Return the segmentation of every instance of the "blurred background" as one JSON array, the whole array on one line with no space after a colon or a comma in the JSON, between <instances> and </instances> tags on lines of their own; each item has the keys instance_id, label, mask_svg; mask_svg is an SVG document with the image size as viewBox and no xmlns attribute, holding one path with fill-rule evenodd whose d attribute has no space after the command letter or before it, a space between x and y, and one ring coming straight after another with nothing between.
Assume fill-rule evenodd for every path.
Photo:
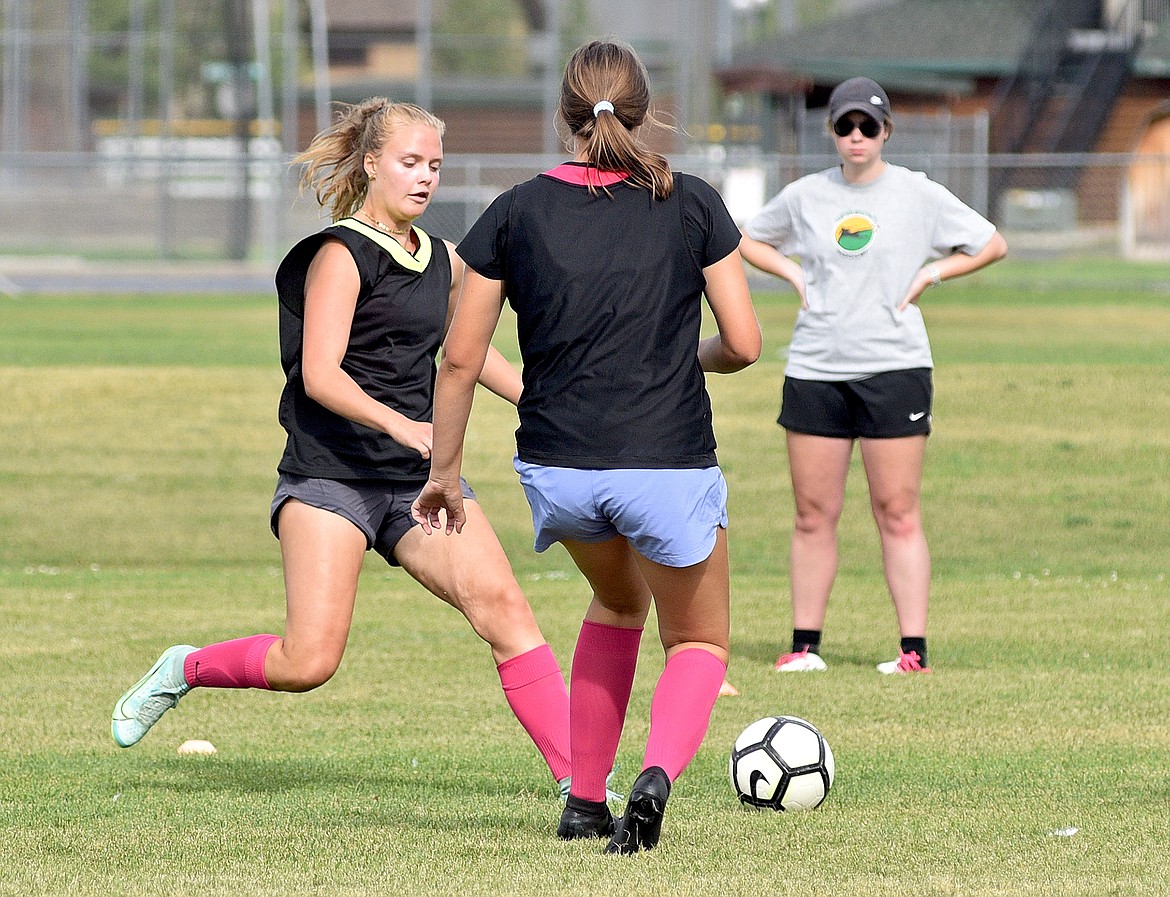
<instances>
[{"instance_id":1,"label":"blurred background","mask_svg":"<svg viewBox=\"0 0 1170 897\"><path fill-rule=\"evenodd\" d=\"M0 128L0 293L21 264L62 268L74 262L242 262L267 274L294 241L324 223L311 196L300 197L289 159L329 122L333 103L380 95L429 107L448 123L442 187L422 223L433 234L457 241L495 194L564 158L553 124L561 69L572 48L592 37L618 37L634 45L650 69L657 116L676 126L647 136L679 168L702 176L718 186L737 220L744 220L790 179L837 162L827 131L825 103L834 84L859 73L879 80L890 94L897 126L885 157L928 173L1010 233L1013 246L1057 250L1090 247L1134 259L1170 259L1170 0L656 0L203 0L2 0Z\"/></svg>"}]
</instances>

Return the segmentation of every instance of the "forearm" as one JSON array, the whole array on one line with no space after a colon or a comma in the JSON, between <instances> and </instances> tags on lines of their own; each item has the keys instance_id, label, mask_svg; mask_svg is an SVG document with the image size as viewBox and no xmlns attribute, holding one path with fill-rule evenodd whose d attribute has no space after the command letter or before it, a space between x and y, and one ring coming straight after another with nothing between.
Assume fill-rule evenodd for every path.
<instances>
[{"instance_id":1,"label":"forearm","mask_svg":"<svg viewBox=\"0 0 1170 897\"><path fill-rule=\"evenodd\" d=\"M486 376L489 388L499 388L505 397L510 393L519 399L518 374L513 370L510 376L501 366L511 367L498 353L491 350L491 338L499 318L503 300L502 283L484 277L469 269L465 275L461 297L445 339L442 359L438 371L434 401L431 481L450 487L457 480L461 467L464 439L473 401L476 383ZM512 386L506 385L510 377Z\"/></svg>"},{"instance_id":2,"label":"forearm","mask_svg":"<svg viewBox=\"0 0 1170 897\"><path fill-rule=\"evenodd\" d=\"M477 381L490 391L514 405L518 404L522 390L522 382L521 375L495 347L490 347L482 370Z\"/></svg>"},{"instance_id":3,"label":"forearm","mask_svg":"<svg viewBox=\"0 0 1170 897\"><path fill-rule=\"evenodd\" d=\"M477 381L476 373L472 368L453 365L446 358L440 365L436 381L433 420L433 442L430 477L434 482L447 483L457 481L461 471L464 439L474 398L474 388Z\"/></svg>"},{"instance_id":4,"label":"forearm","mask_svg":"<svg viewBox=\"0 0 1170 897\"><path fill-rule=\"evenodd\" d=\"M972 273L1004 257L1007 252L1007 243L997 231L981 250L974 255L957 252L928 264L924 269L933 283L936 278L940 282Z\"/></svg>"},{"instance_id":5,"label":"forearm","mask_svg":"<svg viewBox=\"0 0 1170 897\"><path fill-rule=\"evenodd\" d=\"M775 247L767 243L753 239L744 234L741 239L739 250L742 256L749 264L760 270L782 278L796 285L796 279L802 276L801 268L797 263L783 254Z\"/></svg>"},{"instance_id":6,"label":"forearm","mask_svg":"<svg viewBox=\"0 0 1170 897\"><path fill-rule=\"evenodd\" d=\"M758 356L752 357L728 351L721 336L717 334L699 341L698 356L702 370L708 373L734 373L745 368L754 362Z\"/></svg>"},{"instance_id":7,"label":"forearm","mask_svg":"<svg viewBox=\"0 0 1170 897\"><path fill-rule=\"evenodd\" d=\"M739 251L734 251L726 257L703 269L706 300L714 315L717 327L716 335L698 341L698 357L702 370L715 373L732 373L748 366L758 359L762 344L762 331L752 303Z\"/></svg>"},{"instance_id":8,"label":"forearm","mask_svg":"<svg viewBox=\"0 0 1170 897\"><path fill-rule=\"evenodd\" d=\"M917 271L906 294L898 306L899 310L905 309L910 303L916 303L925 291L933 286L937 286L945 281L974 272L1004 257L1007 251L1007 243L997 231L984 248L972 256L962 252L958 252L927 264Z\"/></svg>"},{"instance_id":9,"label":"forearm","mask_svg":"<svg viewBox=\"0 0 1170 897\"><path fill-rule=\"evenodd\" d=\"M324 367L318 370L306 369L303 374L305 390L309 398L336 414L352 421L385 433L392 431L395 420L404 416L371 397L341 367Z\"/></svg>"}]
</instances>

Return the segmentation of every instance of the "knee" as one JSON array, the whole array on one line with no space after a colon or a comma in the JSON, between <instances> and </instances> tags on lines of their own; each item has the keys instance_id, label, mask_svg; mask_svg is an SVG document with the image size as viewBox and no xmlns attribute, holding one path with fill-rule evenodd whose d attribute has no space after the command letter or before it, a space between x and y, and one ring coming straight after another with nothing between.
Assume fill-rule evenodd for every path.
<instances>
[{"instance_id":1,"label":"knee","mask_svg":"<svg viewBox=\"0 0 1170 897\"><path fill-rule=\"evenodd\" d=\"M290 666L283 677L282 690L299 693L310 691L319 687L329 681L335 673L339 666L340 658L317 656L295 662Z\"/></svg>"},{"instance_id":2,"label":"knee","mask_svg":"<svg viewBox=\"0 0 1170 897\"><path fill-rule=\"evenodd\" d=\"M653 594L648 589L625 592L594 591L594 601L611 614L625 621L644 619L653 601ZM632 625L628 621L618 625Z\"/></svg>"},{"instance_id":3,"label":"knee","mask_svg":"<svg viewBox=\"0 0 1170 897\"><path fill-rule=\"evenodd\" d=\"M874 508L874 517L880 532L889 537L896 539L902 539L916 537L922 530L920 510L916 502L892 502Z\"/></svg>"},{"instance_id":4,"label":"knee","mask_svg":"<svg viewBox=\"0 0 1170 897\"><path fill-rule=\"evenodd\" d=\"M835 531L841 512L839 508L835 509L813 505L805 505L797 508L794 524L795 531L803 535L828 535Z\"/></svg>"}]
</instances>

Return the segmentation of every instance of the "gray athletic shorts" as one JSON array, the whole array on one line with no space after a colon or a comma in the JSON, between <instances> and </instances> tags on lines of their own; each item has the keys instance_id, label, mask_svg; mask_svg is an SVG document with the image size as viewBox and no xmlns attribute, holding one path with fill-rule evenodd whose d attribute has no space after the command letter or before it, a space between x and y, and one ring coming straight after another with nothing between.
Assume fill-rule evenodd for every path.
<instances>
[{"instance_id":1,"label":"gray athletic shorts","mask_svg":"<svg viewBox=\"0 0 1170 897\"><path fill-rule=\"evenodd\" d=\"M715 546L718 528L727 528L727 485L719 467L700 469L575 469L529 464L516 458L514 463L532 510L536 551L541 552L562 539L591 543L606 541L619 535L625 537L636 551L653 562L672 567L689 567L708 558Z\"/></svg>"},{"instance_id":2,"label":"gray athletic shorts","mask_svg":"<svg viewBox=\"0 0 1170 897\"><path fill-rule=\"evenodd\" d=\"M420 481L401 482L389 480L337 480L280 473L270 511L270 523L273 534L279 538L278 521L280 508L291 498L307 505L338 514L353 523L366 537L368 550L372 548L392 566L400 566L394 555L394 550L400 539L417 523L411 513L411 507L426 482ZM475 495L465 480L461 480L463 497L474 501Z\"/></svg>"},{"instance_id":3,"label":"gray athletic shorts","mask_svg":"<svg viewBox=\"0 0 1170 897\"><path fill-rule=\"evenodd\" d=\"M859 380L839 381L820 381L785 378L781 411L778 423L789 431L811 435L851 439L860 438L883 439L930 434L933 390L931 369L922 368L879 373Z\"/></svg>"}]
</instances>

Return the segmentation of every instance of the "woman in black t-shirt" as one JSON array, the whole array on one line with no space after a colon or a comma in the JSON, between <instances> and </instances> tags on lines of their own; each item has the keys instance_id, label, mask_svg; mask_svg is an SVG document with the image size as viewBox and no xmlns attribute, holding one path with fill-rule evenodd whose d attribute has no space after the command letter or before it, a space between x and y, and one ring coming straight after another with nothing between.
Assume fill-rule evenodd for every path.
<instances>
[{"instance_id":1,"label":"woman in black t-shirt","mask_svg":"<svg viewBox=\"0 0 1170 897\"><path fill-rule=\"evenodd\" d=\"M575 51L563 76L559 113L570 134L575 159L512 189L494 202L458 247L469 268L437 378L432 476L414 506L424 528L462 531L465 505L459 488L461 451L477 371L483 363L505 297L515 309L524 369L516 465L532 509L538 551L559 540L589 581L594 593L578 639L571 674L572 789L557 829L563 839L610 837L605 852L626 854L656 846L671 785L693 757L703 739L725 672L729 646L726 487L718 467L704 372L735 372L758 358L761 339L738 250L740 236L716 191L698 178L672 172L664 158L640 146L633 132L650 118L646 71L629 46L595 41ZM667 661L655 691L645 758L624 814L616 825L605 803L605 785L622 731L642 630L653 602ZM701 304L705 293L720 333L700 341Z\"/></svg>"},{"instance_id":2,"label":"woman in black t-shirt","mask_svg":"<svg viewBox=\"0 0 1170 897\"><path fill-rule=\"evenodd\" d=\"M377 98L344 109L334 126L318 135L298 160L308 164L303 177L336 224L298 243L277 270L281 356L286 379L279 415L288 436L271 513L271 526L281 543L287 596L285 636L255 635L198 649L184 644L170 648L116 706L112 724L115 741L124 748L136 743L189 689L199 686L307 692L331 679L346 646L364 553L372 548L461 612L491 648L507 700L567 793L569 773L568 698L563 677L491 527L465 483L468 537L458 540L429 540L411 515L411 504L429 475L435 359L452 314L464 268L452 247L412 225L428 206L439 183L444 123L421 108ZM522 388L518 373L493 351L478 378L489 389L515 404Z\"/></svg>"}]
</instances>

